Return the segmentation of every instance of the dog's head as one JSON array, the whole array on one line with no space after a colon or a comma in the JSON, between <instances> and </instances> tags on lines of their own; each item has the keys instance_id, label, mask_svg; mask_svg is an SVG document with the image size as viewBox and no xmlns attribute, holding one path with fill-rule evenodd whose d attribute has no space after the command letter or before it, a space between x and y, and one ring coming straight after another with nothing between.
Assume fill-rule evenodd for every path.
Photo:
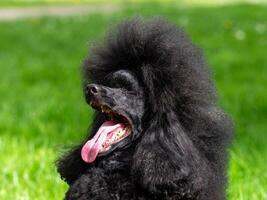
<instances>
[{"instance_id":1,"label":"dog's head","mask_svg":"<svg viewBox=\"0 0 267 200\"><path fill-rule=\"evenodd\" d=\"M94 49L92 54L86 61L84 67L84 89L87 102L101 115L106 118L90 140L83 146L82 153L83 160L87 162L92 162L99 156L108 154L114 150L120 148L130 145L135 140L143 137L145 130L152 126L160 126L165 123L173 123L167 117L170 113L178 118L182 118L185 112L190 112L187 105L197 103L208 103L212 97L212 88L210 88L210 84L203 66L205 66L197 48L189 42L183 32L162 20L158 20L147 23L143 23L137 20L124 23L119 26L116 34L112 33L108 36L105 45ZM203 94L203 88L207 90ZM178 112L181 116L176 116Z\"/></svg>"},{"instance_id":2,"label":"dog's head","mask_svg":"<svg viewBox=\"0 0 267 200\"><path fill-rule=\"evenodd\" d=\"M93 107L97 111L99 115L103 115L105 121L99 128L92 139L89 140L84 146L82 150L82 157L85 162L93 162L97 156L105 155L117 148L121 148L131 143L135 139L136 139L141 131L141 123L144 111L144 91L142 86L135 75L130 70L119 70L108 73L102 83L90 83L85 85L85 95L87 103Z\"/></svg>"}]
</instances>

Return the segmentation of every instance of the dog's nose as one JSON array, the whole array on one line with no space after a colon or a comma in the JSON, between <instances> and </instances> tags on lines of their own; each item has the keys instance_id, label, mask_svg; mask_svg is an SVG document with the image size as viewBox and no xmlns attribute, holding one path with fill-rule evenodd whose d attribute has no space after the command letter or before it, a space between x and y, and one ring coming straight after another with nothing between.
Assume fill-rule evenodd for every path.
<instances>
[{"instance_id":1,"label":"dog's nose","mask_svg":"<svg viewBox=\"0 0 267 200\"><path fill-rule=\"evenodd\" d=\"M86 87L86 92L89 94L93 95L97 95L99 92L100 91L100 87L98 85L94 84L88 84Z\"/></svg>"}]
</instances>

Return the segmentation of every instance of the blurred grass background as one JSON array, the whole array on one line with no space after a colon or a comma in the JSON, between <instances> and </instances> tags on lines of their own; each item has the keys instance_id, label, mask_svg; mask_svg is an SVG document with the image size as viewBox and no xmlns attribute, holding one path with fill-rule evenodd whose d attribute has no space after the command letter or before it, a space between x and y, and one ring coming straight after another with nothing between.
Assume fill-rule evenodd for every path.
<instances>
[{"instance_id":1,"label":"blurred grass background","mask_svg":"<svg viewBox=\"0 0 267 200\"><path fill-rule=\"evenodd\" d=\"M241 3L247 3L266 4L267 2L266 0L111 0L113 1L105 0L0 0L0 5L11 6L15 6L19 5L21 6L42 5L58 5L73 4L71 5L80 4L113 4L120 3L118 4L126 3L124 4L133 3L164 3L162 4L169 3L171 4L179 2L179 4L183 4L185 5L192 6L199 5L197 6L216 5L232 4Z\"/></svg>"},{"instance_id":2,"label":"blurred grass background","mask_svg":"<svg viewBox=\"0 0 267 200\"><path fill-rule=\"evenodd\" d=\"M84 136L90 121L91 111L84 101L81 87L80 66L88 51L88 45L93 41L100 41L109 26L131 16L164 16L174 23L181 26L192 37L193 41L202 47L213 72L220 99L219 103L232 117L236 125L235 138L230 150L229 181L228 192L230 200L267 200L267 174L266 170L267 150L266 140L267 122L267 59L266 55L267 39L267 4L245 4L240 1L236 4L228 4L227 0L222 4L216 5L205 0L203 4L199 2L191 4L187 0L182 3L166 2L148 2L130 3L127 7L123 4L117 3L124 8L112 14L99 13L80 16L35 18L5 22L0 22L0 130L0 200L62 199L67 186L60 179L56 171L54 162L64 147L79 142ZM18 0L7 3L12 6L22 3ZM82 0L77 3L93 2L89 0ZM0 3L6 4L7 0Z\"/></svg>"}]
</instances>

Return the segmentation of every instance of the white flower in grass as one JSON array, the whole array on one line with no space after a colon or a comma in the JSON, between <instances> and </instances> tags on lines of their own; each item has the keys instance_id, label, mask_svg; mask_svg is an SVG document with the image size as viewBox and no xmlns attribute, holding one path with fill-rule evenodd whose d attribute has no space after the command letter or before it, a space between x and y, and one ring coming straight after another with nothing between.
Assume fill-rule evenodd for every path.
<instances>
[{"instance_id":1,"label":"white flower in grass","mask_svg":"<svg viewBox=\"0 0 267 200\"><path fill-rule=\"evenodd\" d=\"M261 23L257 23L255 26L255 29L257 33L262 34L265 32L266 28L266 26L265 25Z\"/></svg>"},{"instance_id":2,"label":"white flower in grass","mask_svg":"<svg viewBox=\"0 0 267 200\"><path fill-rule=\"evenodd\" d=\"M179 23L183 26L187 26L189 22L189 19L186 17L184 16L179 18Z\"/></svg>"},{"instance_id":3,"label":"white flower in grass","mask_svg":"<svg viewBox=\"0 0 267 200\"><path fill-rule=\"evenodd\" d=\"M238 40L244 40L246 38L246 34L243 30L239 29L241 30L237 30L234 34L234 37Z\"/></svg>"}]
</instances>

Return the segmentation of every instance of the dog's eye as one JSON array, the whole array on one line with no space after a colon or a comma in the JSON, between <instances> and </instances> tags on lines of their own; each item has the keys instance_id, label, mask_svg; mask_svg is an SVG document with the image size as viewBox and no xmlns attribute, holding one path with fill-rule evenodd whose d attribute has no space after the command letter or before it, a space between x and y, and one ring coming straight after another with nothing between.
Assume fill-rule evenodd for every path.
<instances>
[{"instance_id":1,"label":"dog's eye","mask_svg":"<svg viewBox=\"0 0 267 200\"><path fill-rule=\"evenodd\" d=\"M119 79L121 80L117 81L116 81L118 86L125 89L130 91L133 90L132 84L124 80Z\"/></svg>"},{"instance_id":2,"label":"dog's eye","mask_svg":"<svg viewBox=\"0 0 267 200\"><path fill-rule=\"evenodd\" d=\"M113 81L113 86L117 88L123 88L129 91L132 91L133 89L133 88L132 84L124 79L118 79L120 78L116 79Z\"/></svg>"}]
</instances>

